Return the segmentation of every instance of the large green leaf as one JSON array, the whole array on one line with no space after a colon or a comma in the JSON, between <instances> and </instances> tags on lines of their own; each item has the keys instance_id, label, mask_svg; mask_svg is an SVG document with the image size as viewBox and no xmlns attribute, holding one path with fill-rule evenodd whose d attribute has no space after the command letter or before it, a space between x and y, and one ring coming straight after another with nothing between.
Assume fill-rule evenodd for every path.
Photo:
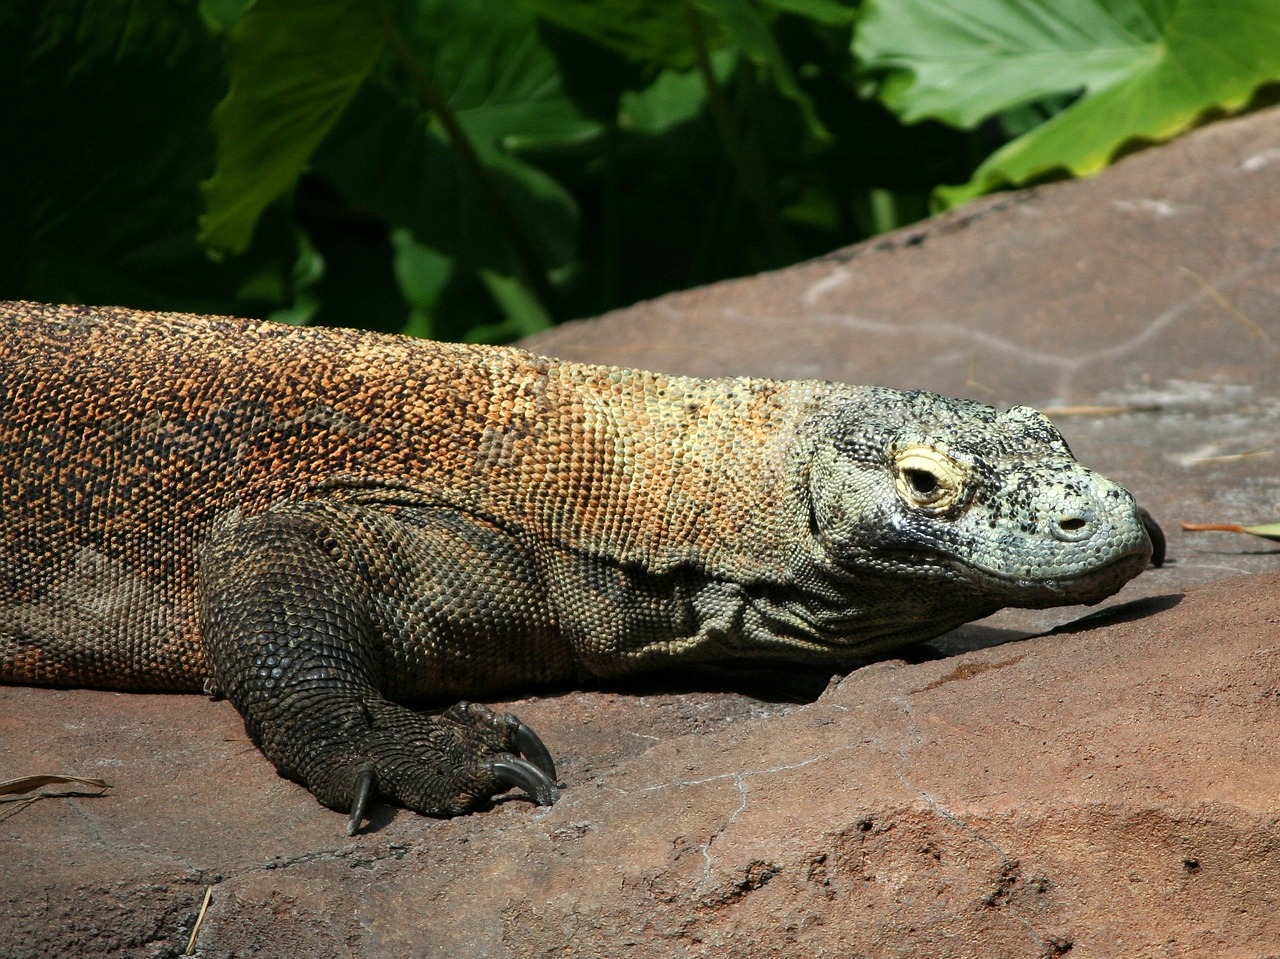
<instances>
[{"instance_id":1,"label":"large green leaf","mask_svg":"<svg viewBox=\"0 0 1280 959\"><path fill-rule=\"evenodd\" d=\"M490 202L437 123L423 117L415 105L381 82L371 82L362 90L333 133L314 158L314 169L339 191L348 203L377 215L382 221L410 230L416 239L474 268L487 268L510 273L518 269L504 224L495 215ZM484 140L474 142L488 177L517 224L524 231L544 270L563 263L576 248L576 206L567 192L539 169L506 155Z\"/></svg>"},{"instance_id":2,"label":"large green leaf","mask_svg":"<svg viewBox=\"0 0 1280 959\"><path fill-rule=\"evenodd\" d=\"M584 116L564 88L556 59L539 37L534 16L519 4L495 4L486 0L415 0L414 11L403 27L413 53L429 73L432 84L444 97L472 141L510 154L533 147L582 142L600 133L600 125Z\"/></svg>"},{"instance_id":3,"label":"large green leaf","mask_svg":"<svg viewBox=\"0 0 1280 959\"><path fill-rule=\"evenodd\" d=\"M738 47L770 75L779 92L795 103L800 110L811 133L819 140L829 140L829 135L818 116L811 100L798 84L787 61L777 43L763 14L751 0L690 0L701 10L713 16L726 28Z\"/></svg>"},{"instance_id":4,"label":"large green leaf","mask_svg":"<svg viewBox=\"0 0 1280 959\"><path fill-rule=\"evenodd\" d=\"M1123 145L1134 140L1163 141L1187 129L1209 110L1239 110L1261 84L1280 78L1280 1L1272 0L996 0L866 0L859 18L853 49L866 69L880 74L880 98L909 122L930 116L967 129L998 113L1054 94L1081 93L1079 100L1052 119L997 151L960 187L940 189L935 197L944 206L955 205L1002 185L1022 183L1060 169L1084 176L1103 168Z\"/></svg>"},{"instance_id":5,"label":"large green leaf","mask_svg":"<svg viewBox=\"0 0 1280 959\"><path fill-rule=\"evenodd\" d=\"M599 124L582 116L562 86L554 57L538 42L531 13L517 5L494 6L484 0L418 0L401 17L406 51L465 135L466 150L458 150L440 116L428 112L415 88L400 71L381 71L363 89L314 160L315 168L351 203L375 213L389 224L410 229L414 237L468 266L512 274L519 271L513 242L525 242L541 273L565 262L577 248L577 210L571 195L551 177L519 156L521 150L578 144L600 133ZM482 169L472 167L466 152L472 152Z\"/></svg>"},{"instance_id":6,"label":"large green leaf","mask_svg":"<svg viewBox=\"0 0 1280 959\"><path fill-rule=\"evenodd\" d=\"M216 172L204 185L206 212L200 219L200 240L214 253L241 252L248 246L261 213L294 184L316 147L329 133L382 54L387 26L383 4L369 0L257 0L243 15L232 32L230 57L231 89L213 115L218 141Z\"/></svg>"}]
</instances>

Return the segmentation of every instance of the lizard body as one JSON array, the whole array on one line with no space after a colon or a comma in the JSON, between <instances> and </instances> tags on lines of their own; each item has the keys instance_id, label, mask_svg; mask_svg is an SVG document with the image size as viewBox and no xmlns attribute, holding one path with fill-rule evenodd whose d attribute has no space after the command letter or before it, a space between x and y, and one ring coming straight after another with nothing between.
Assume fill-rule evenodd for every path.
<instances>
[{"instance_id":1,"label":"lizard body","mask_svg":"<svg viewBox=\"0 0 1280 959\"><path fill-rule=\"evenodd\" d=\"M1128 492L1078 465L1049 421L1026 407L1003 412L970 401L813 381L685 378L557 361L508 348L454 345L352 331L297 328L259 321L18 303L0 309L0 681L225 693L276 767L357 820L373 792L430 814L458 813L515 784L547 803L555 798L551 757L519 720L465 704L429 717L401 705L488 696L529 684L614 676L676 661L764 657L838 662L928 638L1006 605L1042 606L1099 601L1146 567L1152 544Z\"/></svg>"}]
</instances>

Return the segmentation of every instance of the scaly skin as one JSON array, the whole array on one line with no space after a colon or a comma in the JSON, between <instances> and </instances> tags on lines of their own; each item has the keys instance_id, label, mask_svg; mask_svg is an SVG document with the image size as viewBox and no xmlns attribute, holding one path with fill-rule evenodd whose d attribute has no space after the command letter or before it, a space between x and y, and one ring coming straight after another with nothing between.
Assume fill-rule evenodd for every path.
<instances>
[{"instance_id":1,"label":"scaly skin","mask_svg":"<svg viewBox=\"0 0 1280 959\"><path fill-rule=\"evenodd\" d=\"M1032 409L995 410L970 401L813 381L701 380L560 362L511 349L443 344L341 330L300 329L257 321L16 303L0 306L0 681L225 693L274 764L332 808L354 809L353 827L374 793L431 815L464 812L514 784L546 803L556 798L550 756L522 723L468 704L428 717L405 707L494 694L534 683L608 677L677 661L764 658L839 662L932 637L1002 607L1099 602L1145 568L1153 547L1129 493L1076 463L1054 426Z\"/></svg>"}]
</instances>

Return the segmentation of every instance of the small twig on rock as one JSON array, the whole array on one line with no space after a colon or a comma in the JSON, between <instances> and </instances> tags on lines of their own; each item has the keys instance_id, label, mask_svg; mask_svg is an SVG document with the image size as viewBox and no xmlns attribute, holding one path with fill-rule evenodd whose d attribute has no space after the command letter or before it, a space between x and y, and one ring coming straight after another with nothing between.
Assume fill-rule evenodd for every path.
<instances>
[{"instance_id":1,"label":"small twig on rock","mask_svg":"<svg viewBox=\"0 0 1280 959\"><path fill-rule=\"evenodd\" d=\"M191 933L187 947L184 954L189 956L194 954L195 944L204 919L211 900L213 886L209 885L206 889L200 909Z\"/></svg>"},{"instance_id":2,"label":"small twig on rock","mask_svg":"<svg viewBox=\"0 0 1280 959\"><path fill-rule=\"evenodd\" d=\"M1275 541L1280 541L1280 522L1254 526L1245 526L1238 524L1210 523L1195 523L1181 522L1181 528L1185 531L1199 532L1204 531L1221 531L1247 534Z\"/></svg>"}]
</instances>

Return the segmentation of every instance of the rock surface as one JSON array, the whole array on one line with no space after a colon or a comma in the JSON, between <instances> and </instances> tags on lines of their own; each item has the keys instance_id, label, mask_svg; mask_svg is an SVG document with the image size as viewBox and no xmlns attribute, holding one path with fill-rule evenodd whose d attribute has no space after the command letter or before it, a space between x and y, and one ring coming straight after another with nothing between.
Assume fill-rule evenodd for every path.
<instances>
[{"instance_id":1,"label":"rock surface","mask_svg":"<svg viewBox=\"0 0 1280 959\"><path fill-rule=\"evenodd\" d=\"M1280 110L1207 127L1170 145L1133 156L1095 179L1001 196L793 269L677 295L545 334L533 346L562 356L692 373L822 377L928 388L998 403L1049 406L1081 459L1128 485L1165 524L1173 563L1134 582L1101 611L1006 612L936 641L910 657L871 664L831 683L812 704L707 689L705 677L661 677L624 690L562 692L510 704L561 757L565 798L548 810L514 799L474 816L442 823L387 809L365 835L344 839L341 820L270 769L228 704L200 698L0 687L0 778L61 771L111 780L108 793L49 786L40 800L0 799L0 957L169 956L183 953L207 886L213 892L195 948L198 956L899 956L1280 956L1280 564L1267 542L1177 531L1177 520L1270 521L1280 500L1275 444L1280 442Z\"/></svg>"}]
</instances>

